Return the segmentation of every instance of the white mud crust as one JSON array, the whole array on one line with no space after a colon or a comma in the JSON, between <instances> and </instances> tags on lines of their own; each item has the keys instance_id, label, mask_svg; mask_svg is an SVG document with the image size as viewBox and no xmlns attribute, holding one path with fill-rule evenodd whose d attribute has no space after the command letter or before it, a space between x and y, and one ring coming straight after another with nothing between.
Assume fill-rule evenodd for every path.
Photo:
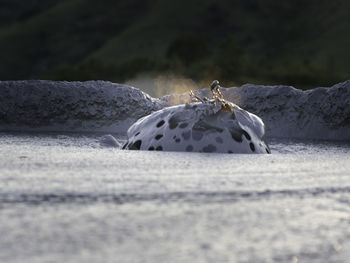
<instances>
[{"instance_id":1,"label":"white mud crust","mask_svg":"<svg viewBox=\"0 0 350 263\"><path fill-rule=\"evenodd\" d=\"M124 145L124 149L137 150L175 151L192 152L243 153L271 153L263 139L264 135L264 125L260 118L242 109L236 105L226 101L216 100L212 100L202 103L194 103L168 107L156 112L137 121L128 131L128 142Z\"/></svg>"}]
</instances>

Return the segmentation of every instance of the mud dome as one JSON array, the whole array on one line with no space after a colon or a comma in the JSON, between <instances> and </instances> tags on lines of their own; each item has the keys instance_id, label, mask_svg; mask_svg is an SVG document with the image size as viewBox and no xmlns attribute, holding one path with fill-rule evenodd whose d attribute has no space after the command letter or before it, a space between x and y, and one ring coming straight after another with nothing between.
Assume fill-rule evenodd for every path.
<instances>
[{"instance_id":1,"label":"mud dome","mask_svg":"<svg viewBox=\"0 0 350 263\"><path fill-rule=\"evenodd\" d=\"M232 153L270 153L268 146L263 140L265 131L263 122L259 117L244 110L231 102L220 100L211 100L204 103L196 103L186 104L165 108L140 119L136 123L132 125L128 131L128 140L122 149L141 150L203 152Z\"/></svg>"}]
</instances>

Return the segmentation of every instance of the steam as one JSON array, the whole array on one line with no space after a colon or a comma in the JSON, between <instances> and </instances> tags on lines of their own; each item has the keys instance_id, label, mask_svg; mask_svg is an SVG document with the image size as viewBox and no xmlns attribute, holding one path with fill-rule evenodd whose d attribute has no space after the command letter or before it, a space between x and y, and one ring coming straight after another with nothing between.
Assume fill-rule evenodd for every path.
<instances>
[{"instance_id":1,"label":"steam","mask_svg":"<svg viewBox=\"0 0 350 263\"><path fill-rule=\"evenodd\" d=\"M153 97L161 97L165 95L172 94L178 94L187 93L191 90L196 90L204 87L205 86L200 87L200 84L191 79L179 76L171 75L158 75L154 76L150 75L142 75L126 82L127 85L133 86L147 93Z\"/></svg>"},{"instance_id":2,"label":"steam","mask_svg":"<svg viewBox=\"0 0 350 263\"><path fill-rule=\"evenodd\" d=\"M202 98L205 97L211 98L212 95L209 89L208 89L210 85L215 78L202 80L197 82L189 78L184 77L170 74L166 75L153 75L150 74L146 75L141 75L133 79L127 81L125 84L133 86L145 92L153 97L158 98L166 96L166 99L170 105L174 105L191 102L191 99L189 93L191 90L196 91L196 95ZM222 92L225 99L239 105L241 101L239 93L234 90L228 91L231 89L222 88Z\"/></svg>"}]
</instances>

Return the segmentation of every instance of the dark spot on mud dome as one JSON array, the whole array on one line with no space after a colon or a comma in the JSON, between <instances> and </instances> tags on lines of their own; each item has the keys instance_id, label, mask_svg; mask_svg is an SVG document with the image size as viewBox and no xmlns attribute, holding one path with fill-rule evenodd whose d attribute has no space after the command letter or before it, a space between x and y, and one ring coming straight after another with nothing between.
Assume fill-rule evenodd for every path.
<instances>
[{"instance_id":1,"label":"dark spot on mud dome","mask_svg":"<svg viewBox=\"0 0 350 263\"><path fill-rule=\"evenodd\" d=\"M188 123L182 123L179 125L179 129L180 127L182 129L187 127L188 125Z\"/></svg>"},{"instance_id":2,"label":"dark spot on mud dome","mask_svg":"<svg viewBox=\"0 0 350 263\"><path fill-rule=\"evenodd\" d=\"M210 144L209 145L203 148L203 152L208 153L215 152L216 151L216 147L214 145Z\"/></svg>"},{"instance_id":3,"label":"dark spot on mud dome","mask_svg":"<svg viewBox=\"0 0 350 263\"><path fill-rule=\"evenodd\" d=\"M193 130L200 131L210 131L219 132L223 132L223 129L219 127L214 126L205 122L201 120L199 121L198 122L194 124L193 129Z\"/></svg>"},{"instance_id":4,"label":"dark spot on mud dome","mask_svg":"<svg viewBox=\"0 0 350 263\"><path fill-rule=\"evenodd\" d=\"M129 147L129 150L140 150L140 149L142 142L141 140L138 140L136 141L130 145L129 145L128 149Z\"/></svg>"},{"instance_id":5,"label":"dark spot on mud dome","mask_svg":"<svg viewBox=\"0 0 350 263\"><path fill-rule=\"evenodd\" d=\"M216 137L215 139L217 143L223 144L221 143L223 143L223 139L220 137Z\"/></svg>"},{"instance_id":6,"label":"dark spot on mud dome","mask_svg":"<svg viewBox=\"0 0 350 263\"><path fill-rule=\"evenodd\" d=\"M234 152L230 150L229 149L228 153L231 154Z\"/></svg>"},{"instance_id":7,"label":"dark spot on mud dome","mask_svg":"<svg viewBox=\"0 0 350 263\"><path fill-rule=\"evenodd\" d=\"M182 136L184 139L185 140L189 140L191 135L191 131L186 131L188 132L184 132L183 131Z\"/></svg>"},{"instance_id":8,"label":"dark spot on mud dome","mask_svg":"<svg viewBox=\"0 0 350 263\"><path fill-rule=\"evenodd\" d=\"M162 146L159 146L154 150L158 151L162 151L163 150Z\"/></svg>"},{"instance_id":9,"label":"dark spot on mud dome","mask_svg":"<svg viewBox=\"0 0 350 263\"><path fill-rule=\"evenodd\" d=\"M176 138L175 141L177 143L179 143L181 141L180 138Z\"/></svg>"},{"instance_id":10,"label":"dark spot on mud dome","mask_svg":"<svg viewBox=\"0 0 350 263\"><path fill-rule=\"evenodd\" d=\"M137 132L135 135L135 137L139 135L140 133L141 132Z\"/></svg>"},{"instance_id":11,"label":"dark spot on mud dome","mask_svg":"<svg viewBox=\"0 0 350 263\"><path fill-rule=\"evenodd\" d=\"M240 130L232 129L230 131L232 139L233 139L238 142L242 142L243 141L242 138L242 132Z\"/></svg>"},{"instance_id":12,"label":"dark spot on mud dome","mask_svg":"<svg viewBox=\"0 0 350 263\"><path fill-rule=\"evenodd\" d=\"M201 140L203 138L203 134L204 133L200 132L193 130L192 133L192 138L197 141Z\"/></svg>"},{"instance_id":13,"label":"dark spot on mud dome","mask_svg":"<svg viewBox=\"0 0 350 263\"><path fill-rule=\"evenodd\" d=\"M152 146L148 148L149 151L153 151L154 149L154 147Z\"/></svg>"},{"instance_id":14,"label":"dark spot on mud dome","mask_svg":"<svg viewBox=\"0 0 350 263\"><path fill-rule=\"evenodd\" d=\"M236 116L234 112L233 111L231 117L234 121L236 118Z\"/></svg>"},{"instance_id":15,"label":"dark spot on mud dome","mask_svg":"<svg viewBox=\"0 0 350 263\"><path fill-rule=\"evenodd\" d=\"M244 130L242 130L243 135L247 138L246 139L250 141L251 140L251 136Z\"/></svg>"},{"instance_id":16,"label":"dark spot on mud dome","mask_svg":"<svg viewBox=\"0 0 350 263\"><path fill-rule=\"evenodd\" d=\"M157 140L159 140L164 136L162 134L159 134L155 136L156 141Z\"/></svg>"},{"instance_id":17,"label":"dark spot on mud dome","mask_svg":"<svg viewBox=\"0 0 350 263\"><path fill-rule=\"evenodd\" d=\"M266 151L269 155L271 153L269 148L267 146Z\"/></svg>"},{"instance_id":18,"label":"dark spot on mud dome","mask_svg":"<svg viewBox=\"0 0 350 263\"><path fill-rule=\"evenodd\" d=\"M255 151L255 147L253 143L251 142L249 145L251 150L254 152Z\"/></svg>"},{"instance_id":19,"label":"dark spot on mud dome","mask_svg":"<svg viewBox=\"0 0 350 263\"><path fill-rule=\"evenodd\" d=\"M173 116L169 119L168 123L169 121L169 128L171 129L175 129L177 127L180 120L179 119L177 116Z\"/></svg>"},{"instance_id":20,"label":"dark spot on mud dome","mask_svg":"<svg viewBox=\"0 0 350 263\"><path fill-rule=\"evenodd\" d=\"M192 145L188 145L186 148L187 153L188 152L192 152L193 150L193 146Z\"/></svg>"},{"instance_id":21,"label":"dark spot on mud dome","mask_svg":"<svg viewBox=\"0 0 350 263\"><path fill-rule=\"evenodd\" d=\"M164 120L160 120L162 121L158 122L156 126L159 128L160 127L164 125L165 121Z\"/></svg>"}]
</instances>

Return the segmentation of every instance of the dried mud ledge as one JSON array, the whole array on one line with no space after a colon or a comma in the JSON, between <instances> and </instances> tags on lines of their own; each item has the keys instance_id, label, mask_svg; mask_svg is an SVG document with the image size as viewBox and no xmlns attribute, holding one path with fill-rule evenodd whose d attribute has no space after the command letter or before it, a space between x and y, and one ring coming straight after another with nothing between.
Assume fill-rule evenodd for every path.
<instances>
[{"instance_id":1,"label":"dried mud ledge","mask_svg":"<svg viewBox=\"0 0 350 263\"><path fill-rule=\"evenodd\" d=\"M189 94L173 94L158 98L153 98L139 89L124 85L103 81L74 82L34 80L24 80L22 81L0 81L0 131L53 131L125 133L132 123L141 117L166 106L190 102ZM289 86L267 86L247 84L240 87L222 88L225 98L235 103L244 109L257 115L263 119L266 129L266 136L271 137L302 138L307 139L350 140L350 80L327 88L321 87L306 91L302 91ZM209 89L204 89L196 91L199 96L209 96Z\"/></svg>"}]
</instances>

